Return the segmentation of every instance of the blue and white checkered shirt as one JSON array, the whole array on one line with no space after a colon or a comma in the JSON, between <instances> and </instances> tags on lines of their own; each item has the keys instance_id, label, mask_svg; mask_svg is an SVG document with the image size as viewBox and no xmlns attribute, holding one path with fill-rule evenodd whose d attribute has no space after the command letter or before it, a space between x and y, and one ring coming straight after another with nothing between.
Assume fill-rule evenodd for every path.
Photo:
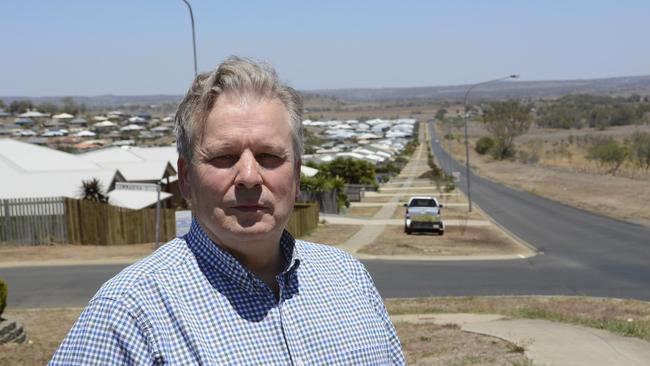
<instances>
[{"instance_id":1,"label":"blue and white checkered shirt","mask_svg":"<svg viewBox=\"0 0 650 366\"><path fill-rule=\"evenodd\" d=\"M52 359L49 365L386 365L403 365L404 361L398 338L375 286L363 265L345 252L326 246L295 240L285 231L280 242L286 265L284 271L276 277L281 291L279 302L268 286L210 240L198 224L193 221L190 233L166 244L149 257L127 268L103 286L90 302Z\"/></svg>"}]
</instances>

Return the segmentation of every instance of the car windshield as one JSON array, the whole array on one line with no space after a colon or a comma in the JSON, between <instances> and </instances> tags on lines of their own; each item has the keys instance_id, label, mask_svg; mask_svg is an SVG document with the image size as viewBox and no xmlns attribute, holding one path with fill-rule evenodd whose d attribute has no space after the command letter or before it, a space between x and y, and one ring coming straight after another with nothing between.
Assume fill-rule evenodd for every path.
<instances>
[{"instance_id":1,"label":"car windshield","mask_svg":"<svg viewBox=\"0 0 650 366\"><path fill-rule=\"evenodd\" d=\"M435 207L437 206L434 200L432 199L415 199L411 201L410 207Z\"/></svg>"}]
</instances>

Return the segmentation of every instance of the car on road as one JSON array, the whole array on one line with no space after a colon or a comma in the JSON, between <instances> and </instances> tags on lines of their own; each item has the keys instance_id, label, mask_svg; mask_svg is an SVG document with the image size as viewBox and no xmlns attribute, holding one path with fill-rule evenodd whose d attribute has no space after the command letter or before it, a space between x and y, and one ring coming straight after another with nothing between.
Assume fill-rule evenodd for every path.
<instances>
[{"instance_id":1,"label":"car on road","mask_svg":"<svg viewBox=\"0 0 650 366\"><path fill-rule=\"evenodd\" d=\"M439 235L444 235L444 224L441 217L441 211L442 206L435 197L427 196L414 196L409 199L408 203L404 204L406 208L404 226L404 232L409 235L415 231L430 231L435 232Z\"/></svg>"}]
</instances>

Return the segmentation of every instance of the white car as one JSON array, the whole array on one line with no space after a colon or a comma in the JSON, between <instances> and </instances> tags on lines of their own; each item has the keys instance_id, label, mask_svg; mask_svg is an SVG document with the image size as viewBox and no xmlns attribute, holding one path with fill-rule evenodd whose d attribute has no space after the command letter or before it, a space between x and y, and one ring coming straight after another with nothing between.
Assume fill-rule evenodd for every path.
<instances>
[{"instance_id":1,"label":"white car","mask_svg":"<svg viewBox=\"0 0 650 366\"><path fill-rule=\"evenodd\" d=\"M409 235L415 231L432 231L440 235L444 235L444 224L441 217L441 210L442 206L435 197L427 196L415 196L410 198L409 202L403 205L406 209L404 225L404 232Z\"/></svg>"}]
</instances>

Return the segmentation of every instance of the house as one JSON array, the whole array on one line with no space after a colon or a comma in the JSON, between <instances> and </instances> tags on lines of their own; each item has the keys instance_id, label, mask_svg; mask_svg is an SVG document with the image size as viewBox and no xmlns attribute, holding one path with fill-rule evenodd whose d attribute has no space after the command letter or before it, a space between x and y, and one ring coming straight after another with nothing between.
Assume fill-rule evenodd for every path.
<instances>
[{"instance_id":1,"label":"house","mask_svg":"<svg viewBox=\"0 0 650 366\"><path fill-rule=\"evenodd\" d=\"M126 182L127 180L117 167L108 165L103 166L80 156L44 147L9 139L0 139L0 169L3 173L0 182L0 199L48 197L55 197L60 196L74 198L80 198L82 182L90 180L94 178L98 179L109 197L109 203L123 207L132 208L140 208L154 206L158 200L155 193L145 191L128 194L133 199L125 201L111 196L122 197L119 192L115 194L111 194L118 182ZM169 193L161 193L161 200L169 200L173 195Z\"/></svg>"}]
</instances>

